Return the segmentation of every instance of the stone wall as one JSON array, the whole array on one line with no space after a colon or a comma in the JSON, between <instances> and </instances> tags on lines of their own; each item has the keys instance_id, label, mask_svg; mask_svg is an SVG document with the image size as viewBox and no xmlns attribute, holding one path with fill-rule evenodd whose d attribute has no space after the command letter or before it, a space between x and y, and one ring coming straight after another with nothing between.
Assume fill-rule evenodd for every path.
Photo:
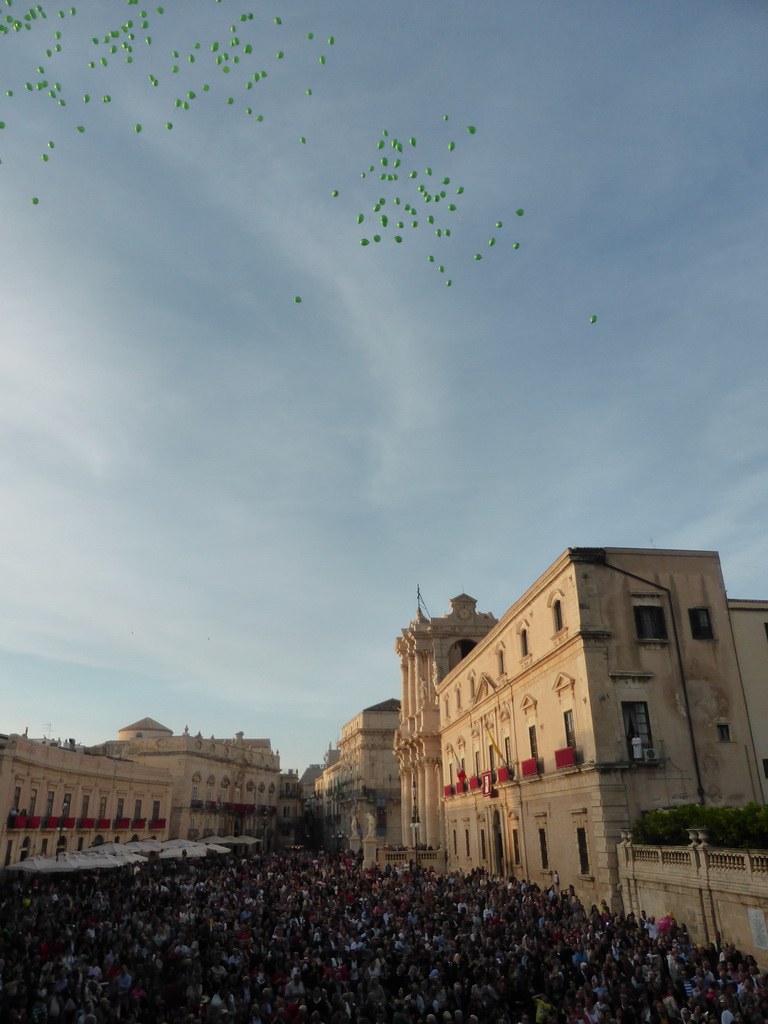
<instances>
[{"instance_id":1,"label":"stone wall","mask_svg":"<svg viewBox=\"0 0 768 1024\"><path fill-rule=\"evenodd\" d=\"M619 875L625 913L643 911L657 918L668 915L685 924L694 943L731 942L744 954L754 956L762 970L768 970L768 926L766 922L768 907L768 851L716 849L708 846L706 831L691 829L689 847L656 847L633 844L630 832L622 832L622 841L618 846Z\"/></svg>"}]
</instances>

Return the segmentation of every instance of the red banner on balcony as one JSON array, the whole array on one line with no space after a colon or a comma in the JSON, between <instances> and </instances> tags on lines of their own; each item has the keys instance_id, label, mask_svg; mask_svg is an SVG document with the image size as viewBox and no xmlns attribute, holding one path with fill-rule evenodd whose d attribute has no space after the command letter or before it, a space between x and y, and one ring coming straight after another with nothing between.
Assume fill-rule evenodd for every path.
<instances>
[{"instance_id":1,"label":"red banner on balcony","mask_svg":"<svg viewBox=\"0 0 768 1024\"><path fill-rule=\"evenodd\" d=\"M111 819L105 818L97 819L96 825L95 827L100 830L108 830L111 826Z\"/></svg>"},{"instance_id":2,"label":"red banner on balcony","mask_svg":"<svg viewBox=\"0 0 768 1024\"><path fill-rule=\"evenodd\" d=\"M32 828L39 828L41 823L41 816L30 816L28 820L27 827Z\"/></svg>"},{"instance_id":3,"label":"red banner on balcony","mask_svg":"<svg viewBox=\"0 0 768 1024\"><path fill-rule=\"evenodd\" d=\"M510 771L509 767L505 766L501 766L497 771L497 783L504 783L510 781Z\"/></svg>"},{"instance_id":4,"label":"red banner on balcony","mask_svg":"<svg viewBox=\"0 0 768 1024\"><path fill-rule=\"evenodd\" d=\"M491 797L493 790L493 780L491 771L485 771L482 776L482 792L484 797Z\"/></svg>"},{"instance_id":5,"label":"red banner on balcony","mask_svg":"<svg viewBox=\"0 0 768 1024\"><path fill-rule=\"evenodd\" d=\"M453 795L453 786L451 785L445 785L444 788L444 796L447 797Z\"/></svg>"},{"instance_id":6,"label":"red banner on balcony","mask_svg":"<svg viewBox=\"0 0 768 1024\"><path fill-rule=\"evenodd\" d=\"M69 817L64 819L63 820L63 827L69 829L75 828L75 817Z\"/></svg>"},{"instance_id":7,"label":"red banner on balcony","mask_svg":"<svg viewBox=\"0 0 768 1024\"><path fill-rule=\"evenodd\" d=\"M21 829L27 827L28 817L25 815L16 815L14 818L10 819L9 824L11 828Z\"/></svg>"},{"instance_id":8,"label":"red banner on balcony","mask_svg":"<svg viewBox=\"0 0 768 1024\"><path fill-rule=\"evenodd\" d=\"M149 827L154 830L164 829L166 825L166 819L156 819L151 821Z\"/></svg>"},{"instance_id":9,"label":"red banner on balcony","mask_svg":"<svg viewBox=\"0 0 768 1024\"><path fill-rule=\"evenodd\" d=\"M119 830L127 830L130 826L130 819L126 818L119 818L115 820L114 827Z\"/></svg>"},{"instance_id":10,"label":"red banner on balcony","mask_svg":"<svg viewBox=\"0 0 768 1024\"><path fill-rule=\"evenodd\" d=\"M529 758L521 762L521 772L524 777L532 776L538 773L538 765L537 758Z\"/></svg>"},{"instance_id":11,"label":"red banner on balcony","mask_svg":"<svg viewBox=\"0 0 768 1024\"><path fill-rule=\"evenodd\" d=\"M141 818L139 819L134 819L132 827L138 829L144 829L146 826L146 819Z\"/></svg>"},{"instance_id":12,"label":"red banner on balcony","mask_svg":"<svg viewBox=\"0 0 768 1024\"><path fill-rule=\"evenodd\" d=\"M61 818L59 817L48 816L50 817L46 818L43 824L43 828L52 829L59 828Z\"/></svg>"},{"instance_id":13,"label":"red banner on balcony","mask_svg":"<svg viewBox=\"0 0 768 1024\"><path fill-rule=\"evenodd\" d=\"M79 827L82 829L93 829L95 824L95 818L81 818Z\"/></svg>"},{"instance_id":14,"label":"red banner on balcony","mask_svg":"<svg viewBox=\"0 0 768 1024\"><path fill-rule=\"evenodd\" d=\"M575 765L575 748L571 746L554 751L556 768L570 767Z\"/></svg>"}]
</instances>

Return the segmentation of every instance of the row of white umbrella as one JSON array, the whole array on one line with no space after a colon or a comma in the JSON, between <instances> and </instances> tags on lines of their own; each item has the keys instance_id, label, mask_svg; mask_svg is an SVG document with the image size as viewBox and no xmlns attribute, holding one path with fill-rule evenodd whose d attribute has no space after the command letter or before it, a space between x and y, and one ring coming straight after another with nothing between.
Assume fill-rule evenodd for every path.
<instances>
[{"instance_id":1,"label":"row of white umbrella","mask_svg":"<svg viewBox=\"0 0 768 1024\"><path fill-rule=\"evenodd\" d=\"M59 873L98 869L123 867L127 865L144 862L153 854L160 860L173 859L198 859L211 853L230 854L232 846L239 845L251 846L261 843L260 839L248 836L210 836L198 841L175 839L163 841L151 839L122 843L109 842L77 852L61 852L55 857L34 856L7 866L7 870L20 871L27 873Z\"/></svg>"}]
</instances>

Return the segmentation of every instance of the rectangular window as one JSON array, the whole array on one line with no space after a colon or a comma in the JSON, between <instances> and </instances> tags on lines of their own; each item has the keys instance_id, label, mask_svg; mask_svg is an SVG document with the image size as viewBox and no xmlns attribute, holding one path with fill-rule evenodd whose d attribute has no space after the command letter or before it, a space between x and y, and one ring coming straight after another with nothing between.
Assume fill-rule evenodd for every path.
<instances>
[{"instance_id":1,"label":"rectangular window","mask_svg":"<svg viewBox=\"0 0 768 1024\"><path fill-rule=\"evenodd\" d=\"M475 775L479 777L481 773L480 756L480 752L475 750L474 754L475 764Z\"/></svg>"},{"instance_id":2,"label":"rectangular window","mask_svg":"<svg viewBox=\"0 0 768 1024\"><path fill-rule=\"evenodd\" d=\"M572 709L564 712L565 742L565 747L575 747L575 740L574 717Z\"/></svg>"},{"instance_id":3,"label":"rectangular window","mask_svg":"<svg viewBox=\"0 0 768 1024\"><path fill-rule=\"evenodd\" d=\"M53 812L53 806L55 793L49 791L47 795L46 807L45 816L48 817L52 816Z\"/></svg>"},{"instance_id":4,"label":"rectangular window","mask_svg":"<svg viewBox=\"0 0 768 1024\"><path fill-rule=\"evenodd\" d=\"M548 855L546 831L543 827L538 830L539 834L541 865L542 869L548 869Z\"/></svg>"},{"instance_id":5,"label":"rectangular window","mask_svg":"<svg viewBox=\"0 0 768 1024\"><path fill-rule=\"evenodd\" d=\"M196 785L192 785L192 794L191 799L194 801L199 799L199 787Z\"/></svg>"},{"instance_id":6,"label":"rectangular window","mask_svg":"<svg viewBox=\"0 0 768 1024\"><path fill-rule=\"evenodd\" d=\"M536 733L536 725L531 725L528 730L529 735L530 753L531 758L537 758L538 756L537 738Z\"/></svg>"},{"instance_id":7,"label":"rectangular window","mask_svg":"<svg viewBox=\"0 0 768 1024\"><path fill-rule=\"evenodd\" d=\"M717 723L717 738L719 742L731 742L730 727L728 723Z\"/></svg>"},{"instance_id":8,"label":"rectangular window","mask_svg":"<svg viewBox=\"0 0 768 1024\"><path fill-rule=\"evenodd\" d=\"M762 761L764 773L764 777L768 779L768 759L763 758Z\"/></svg>"},{"instance_id":9,"label":"rectangular window","mask_svg":"<svg viewBox=\"0 0 768 1024\"><path fill-rule=\"evenodd\" d=\"M452 833L453 839L453 851L454 855L457 855L457 831L454 829Z\"/></svg>"},{"instance_id":10,"label":"rectangular window","mask_svg":"<svg viewBox=\"0 0 768 1024\"><path fill-rule=\"evenodd\" d=\"M481 828L480 832L481 850L481 859L486 859L486 845L485 830Z\"/></svg>"},{"instance_id":11,"label":"rectangular window","mask_svg":"<svg viewBox=\"0 0 768 1024\"><path fill-rule=\"evenodd\" d=\"M102 819L106 818L107 812L107 797L101 795L99 805L99 818Z\"/></svg>"},{"instance_id":12,"label":"rectangular window","mask_svg":"<svg viewBox=\"0 0 768 1024\"><path fill-rule=\"evenodd\" d=\"M160 818L160 801L156 799L153 803L152 816L152 820L155 821Z\"/></svg>"},{"instance_id":13,"label":"rectangular window","mask_svg":"<svg viewBox=\"0 0 768 1024\"><path fill-rule=\"evenodd\" d=\"M141 819L142 815L142 802L140 799L136 799L134 806L134 820Z\"/></svg>"},{"instance_id":14,"label":"rectangular window","mask_svg":"<svg viewBox=\"0 0 768 1024\"><path fill-rule=\"evenodd\" d=\"M500 676L504 676L505 672L505 662L504 653L503 649L499 649L498 654L498 668Z\"/></svg>"},{"instance_id":15,"label":"rectangular window","mask_svg":"<svg viewBox=\"0 0 768 1024\"><path fill-rule=\"evenodd\" d=\"M19 806L21 794L21 787L16 785L12 804L12 809L19 811Z\"/></svg>"},{"instance_id":16,"label":"rectangular window","mask_svg":"<svg viewBox=\"0 0 768 1024\"><path fill-rule=\"evenodd\" d=\"M515 865L520 864L520 850L518 830L513 828L512 832L513 848L513 856Z\"/></svg>"},{"instance_id":17,"label":"rectangular window","mask_svg":"<svg viewBox=\"0 0 768 1024\"><path fill-rule=\"evenodd\" d=\"M77 849L78 851L82 851L84 846L84 837L79 837L78 842Z\"/></svg>"},{"instance_id":18,"label":"rectangular window","mask_svg":"<svg viewBox=\"0 0 768 1024\"><path fill-rule=\"evenodd\" d=\"M210 803L213 799L213 792L212 787L207 787L206 792L206 801Z\"/></svg>"},{"instance_id":19,"label":"rectangular window","mask_svg":"<svg viewBox=\"0 0 768 1024\"><path fill-rule=\"evenodd\" d=\"M63 798L62 805L62 817L69 817L70 811L72 793L65 793Z\"/></svg>"},{"instance_id":20,"label":"rectangular window","mask_svg":"<svg viewBox=\"0 0 768 1024\"><path fill-rule=\"evenodd\" d=\"M37 789L32 789L30 793L29 803L27 808L29 816L34 816L35 812L36 803L37 797Z\"/></svg>"},{"instance_id":21,"label":"rectangular window","mask_svg":"<svg viewBox=\"0 0 768 1024\"><path fill-rule=\"evenodd\" d=\"M190 816L190 828L194 829L195 827L196 829L196 820L195 816Z\"/></svg>"},{"instance_id":22,"label":"rectangular window","mask_svg":"<svg viewBox=\"0 0 768 1024\"><path fill-rule=\"evenodd\" d=\"M505 757L505 764L510 765L512 760L511 755L511 748L510 739L507 735L504 739Z\"/></svg>"},{"instance_id":23,"label":"rectangular window","mask_svg":"<svg viewBox=\"0 0 768 1024\"><path fill-rule=\"evenodd\" d=\"M666 640L668 636L663 608L657 605L635 605L634 610L637 638L641 640Z\"/></svg>"},{"instance_id":24,"label":"rectangular window","mask_svg":"<svg viewBox=\"0 0 768 1024\"><path fill-rule=\"evenodd\" d=\"M713 639L713 632L709 609L706 607L688 608L692 639Z\"/></svg>"},{"instance_id":25,"label":"rectangular window","mask_svg":"<svg viewBox=\"0 0 768 1024\"><path fill-rule=\"evenodd\" d=\"M589 875L590 871L589 856L587 842L586 829L580 826L577 830L577 842L580 864L580 873L583 875Z\"/></svg>"},{"instance_id":26,"label":"rectangular window","mask_svg":"<svg viewBox=\"0 0 768 1024\"><path fill-rule=\"evenodd\" d=\"M461 768L463 777L462 786L462 791L466 792L468 788L468 783L466 777L465 763L465 759L463 756L461 759Z\"/></svg>"},{"instance_id":27,"label":"rectangular window","mask_svg":"<svg viewBox=\"0 0 768 1024\"><path fill-rule=\"evenodd\" d=\"M48 838L46 837L42 839L41 846L41 855L43 856L47 854L48 850Z\"/></svg>"},{"instance_id":28,"label":"rectangular window","mask_svg":"<svg viewBox=\"0 0 768 1024\"><path fill-rule=\"evenodd\" d=\"M81 805L81 818L88 818L88 814L90 798L89 795L83 795Z\"/></svg>"},{"instance_id":29,"label":"rectangular window","mask_svg":"<svg viewBox=\"0 0 768 1024\"><path fill-rule=\"evenodd\" d=\"M488 760L489 768L492 772L495 768L495 751L493 745L489 743L488 750Z\"/></svg>"},{"instance_id":30,"label":"rectangular window","mask_svg":"<svg viewBox=\"0 0 768 1024\"><path fill-rule=\"evenodd\" d=\"M470 834L469 829L465 829L465 843L466 855L468 859L470 856Z\"/></svg>"},{"instance_id":31,"label":"rectangular window","mask_svg":"<svg viewBox=\"0 0 768 1024\"><path fill-rule=\"evenodd\" d=\"M122 798L118 798L117 803L116 817L122 819L124 811L124 798L120 797Z\"/></svg>"},{"instance_id":32,"label":"rectangular window","mask_svg":"<svg viewBox=\"0 0 768 1024\"><path fill-rule=\"evenodd\" d=\"M646 702L622 702L622 713L629 760L643 760L645 750L653 746L648 713L648 707Z\"/></svg>"}]
</instances>

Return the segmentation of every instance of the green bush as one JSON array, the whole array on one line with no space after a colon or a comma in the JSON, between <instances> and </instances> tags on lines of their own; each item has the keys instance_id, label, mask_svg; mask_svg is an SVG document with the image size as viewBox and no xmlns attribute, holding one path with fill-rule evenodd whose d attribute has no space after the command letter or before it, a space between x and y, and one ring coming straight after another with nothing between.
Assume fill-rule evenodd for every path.
<instances>
[{"instance_id":1,"label":"green bush","mask_svg":"<svg viewBox=\"0 0 768 1024\"><path fill-rule=\"evenodd\" d=\"M682 805L666 810L650 811L633 825L634 841L641 844L660 845L689 845L688 828L708 829L711 846L733 848L768 849L768 806L751 803L740 808L704 806L693 804Z\"/></svg>"}]
</instances>

